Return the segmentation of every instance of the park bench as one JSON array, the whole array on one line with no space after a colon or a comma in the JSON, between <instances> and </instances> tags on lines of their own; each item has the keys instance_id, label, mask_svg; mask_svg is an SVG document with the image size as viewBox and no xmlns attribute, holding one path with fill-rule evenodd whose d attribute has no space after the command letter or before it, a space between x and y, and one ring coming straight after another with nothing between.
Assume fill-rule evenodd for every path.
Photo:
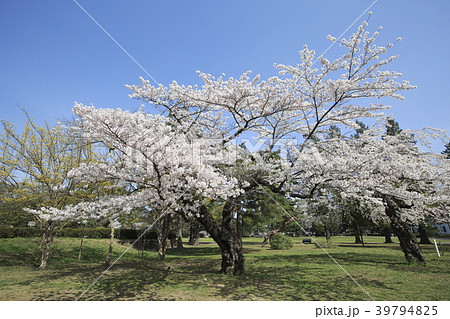
<instances>
[{"instance_id":1,"label":"park bench","mask_svg":"<svg viewBox=\"0 0 450 319\"><path fill-rule=\"evenodd\" d=\"M305 244L311 244L311 239L302 239L302 243Z\"/></svg>"}]
</instances>

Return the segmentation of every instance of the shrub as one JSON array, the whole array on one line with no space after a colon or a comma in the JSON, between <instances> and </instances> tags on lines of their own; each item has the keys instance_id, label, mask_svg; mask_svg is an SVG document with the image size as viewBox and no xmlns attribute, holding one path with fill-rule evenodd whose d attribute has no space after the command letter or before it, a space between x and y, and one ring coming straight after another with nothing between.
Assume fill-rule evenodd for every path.
<instances>
[{"instance_id":1,"label":"shrub","mask_svg":"<svg viewBox=\"0 0 450 319\"><path fill-rule=\"evenodd\" d=\"M118 238L123 239L136 239L141 235L144 230L128 229L122 229L118 230ZM143 237L140 238L147 239L157 239L157 233L154 231L147 231Z\"/></svg>"},{"instance_id":2,"label":"shrub","mask_svg":"<svg viewBox=\"0 0 450 319\"><path fill-rule=\"evenodd\" d=\"M0 229L0 238L4 238L25 237L38 237L42 235L42 231L41 230L37 228L25 227L3 227L1 228Z\"/></svg>"},{"instance_id":3,"label":"shrub","mask_svg":"<svg viewBox=\"0 0 450 319\"><path fill-rule=\"evenodd\" d=\"M86 238L109 238L110 232L110 228L100 227L96 227L98 228L64 228L61 230L57 232L56 237L73 237L78 238L82 236Z\"/></svg>"},{"instance_id":4,"label":"shrub","mask_svg":"<svg viewBox=\"0 0 450 319\"><path fill-rule=\"evenodd\" d=\"M99 228L64 228L55 233L55 237L72 237L77 238L83 236L87 238L109 238L110 230L109 228L97 227ZM40 237L42 234L42 230L38 228L28 227L9 227L7 228L0 228L0 238L30 237Z\"/></svg>"},{"instance_id":5,"label":"shrub","mask_svg":"<svg viewBox=\"0 0 450 319\"><path fill-rule=\"evenodd\" d=\"M292 238L282 234L277 234L275 235L274 235L270 243L271 249L278 250L286 250L292 248L294 243L293 242Z\"/></svg>"},{"instance_id":6,"label":"shrub","mask_svg":"<svg viewBox=\"0 0 450 319\"><path fill-rule=\"evenodd\" d=\"M55 237L68 237L79 238L83 235L86 238L109 238L110 234L110 228L106 227L101 227L91 228L88 227L84 228L63 228L54 234ZM0 238L30 237L40 237L43 231L38 228L28 227L0 227ZM134 229L115 229L114 237L122 239L137 239L142 232ZM148 231L143 238L146 239L157 239L157 233L153 231Z\"/></svg>"}]
</instances>

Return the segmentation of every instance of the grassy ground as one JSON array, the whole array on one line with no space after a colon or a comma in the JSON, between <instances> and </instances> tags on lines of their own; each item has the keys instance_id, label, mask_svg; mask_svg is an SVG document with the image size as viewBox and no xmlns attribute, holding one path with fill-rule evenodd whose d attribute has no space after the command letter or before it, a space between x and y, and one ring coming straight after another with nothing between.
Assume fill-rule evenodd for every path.
<instances>
[{"instance_id":1,"label":"grassy ground","mask_svg":"<svg viewBox=\"0 0 450 319\"><path fill-rule=\"evenodd\" d=\"M337 266L329 256L314 245L301 244L301 239L297 238L293 249L285 251L275 251L260 246L261 238L245 238L246 273L239 276L222 275L218 272L221 262L219 248L209 239L203 239L199 247L186 246L183 250L169 249L165 263L157 262L155 252L145 252L141 258L135 249L130 249L80 300L370 300L369 296ZM85 239L82 261L77 261L79 240L71 238L57 238L54 243L48 269L42 272L38 268L40 255L39 248L39 238L16 238L12 239L0 239L0 300L75 300L106 269L102 264L109 242L105 239ZM397 244L382 244L383 239L379 237L366 237L367 247L352 244L352 237L334 237L332 248L326 248L330 255L376 300L450 300L450 246L444 246L444 256L438 259L433 245L422 245L427 261L427 265L407 264ZM114 257L118 257L127 247L116 243Z\"/></svg>"}]
</instances>

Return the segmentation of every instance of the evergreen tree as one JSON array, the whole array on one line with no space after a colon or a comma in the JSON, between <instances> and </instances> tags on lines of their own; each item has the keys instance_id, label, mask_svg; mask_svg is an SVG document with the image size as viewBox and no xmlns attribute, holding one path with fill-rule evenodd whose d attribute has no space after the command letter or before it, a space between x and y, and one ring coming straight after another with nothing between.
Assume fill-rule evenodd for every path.
<instances>
[{"instance_id":1,"label":"evergreen tree","mask_svg":"<svg viewBox=\"0 0 450 319\"><path fill-rule=\"evenodd\" d=\"M442 154L446 155L447 158L450 159L450 143L449 141L446 145L445 143L445 148L443 152L442 150Z\"/></svg>"},{"instance_id":2,"label":"evergreen tree","mask_svg":"<svg viewBox=\"0 0 450 319\"><path fill-rule=\"evenodd\" d=\"M402 129L400 129L399 123L392 118L388 118L386 122L386 135L391 136L395 136L401 133L402 131Z\"/></svg>"}]
</instances>

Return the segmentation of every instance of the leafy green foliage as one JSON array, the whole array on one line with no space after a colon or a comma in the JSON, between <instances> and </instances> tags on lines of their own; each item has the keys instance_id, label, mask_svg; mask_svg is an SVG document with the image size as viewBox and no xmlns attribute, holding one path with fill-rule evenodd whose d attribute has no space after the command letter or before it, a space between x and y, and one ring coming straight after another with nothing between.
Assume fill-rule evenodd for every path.
<instances>
[{"instance_id":1,"label":"leafy green foliage","mask_svg":"<svg viewBox=\"0 0 450 319\"><path fill-rule=\"evenodd\" d=\"M119 233L118 237L121 239L136 239L141 235L143 231L141 231L134 229L118 229ZM147 239L157 239L157 233L154 231L147 231L142 237L142 238Z\"/></svg>"},{"instance_id":2,"label":"leafy green foliage","mask_svg":"<svg viewBox=\"0 0 450 319\"><path fill-rule=\"evenodd\" d=\"M266 232L272 230L279 229L283 223L286 212L293 216L294 214L294 202L283 195L272 192L269 188L265 188L263 192L259 187L251 194L247 194L243 200L243 206L245 210L244 219L244 231L246 234L250 234L254 232Z\"/></svg>"},{"instance_id":3,"label":"leafy green foliage","mask_svg":"<svg viewBox=\"0 0 450 319\"><path fill-rule=\"evenodd\" d=\"M29 221L33 221L34 217L29 213L26 212L22 209L27 206L25 203L17 202L0 202L0 227L3 226L7 227L11 226L16 227L26 227Z\"/></svg>"},{"instance_id":4,"label":"leafy green foliage","mask_svg":"<svg viewBox=\"0 0 450 319\"><path fill-rule=\"evenodd\" d=\"M294 244L292 238L288 236L281 234L275 234L270 243L271 249L276 250L287 250L293 247Z\"/></svg>"},{"instance_id":5,"label":"leafy green foliage","mask_svg":"<svg viewBox=\"0 0 450 319\"><path fill-rule=\"evenodd\" d=\"M64 228L58 231L55 235L57 237L67 237L78 238L82 237L89 238L109 238L110 234L110 228L102 227L89 228ZM42 230L31 227L0 227L0 238L32 237L38 237L42 235ZM136 239L140 236L141 232L134 229L115 229L115 237L122 239ZM150 232L150 231L145 234L145 239L156 239L157 236L156 232Z\"/></svg>"},{"instance_id":6,"label":"leafy green foliage","mask_svg":"<svg viewBox=\"0 0 450 319\"><path fill-rule=\"evenodd\" d=\"M37 228L25 227L8 227L6 228L0 228L0 238L5 238L26 237L37 237L41 236L42 232L41 230Z\"/></svg>"}]
</instances>

